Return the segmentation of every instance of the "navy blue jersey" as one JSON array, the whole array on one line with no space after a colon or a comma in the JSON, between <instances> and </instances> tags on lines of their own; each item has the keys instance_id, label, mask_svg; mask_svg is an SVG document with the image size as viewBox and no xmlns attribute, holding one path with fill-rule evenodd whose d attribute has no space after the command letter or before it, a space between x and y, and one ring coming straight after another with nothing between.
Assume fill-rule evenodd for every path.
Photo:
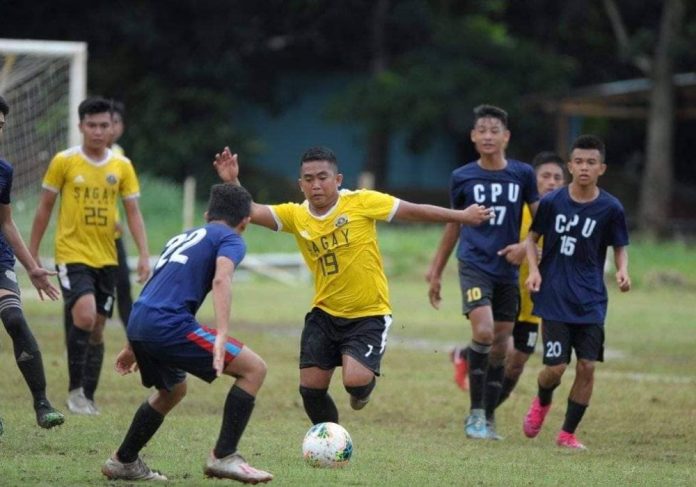
<instances>
[{"instance_id":1,"label":"navy blue jersey","mask_svg":"<svg viewBox=\"0 0 696 487\"><path fill-rule=\"evenodd\" d=\"M163 250L152 275L134 304L127 328L128 339L135 340L165 341L174 337L185 335L197 327L194 316L211 289L218 257L228 257L237 267L245 255L246 247L243 239L234 229L222 224L210 223L202 227L196 228L171 238Z\"/></svg>"},{"instance_id":2,"label":"navy blue jersey","mask_svg":"<svg viewBox=\"0 0 696 487\"><path fill-rule=\"evenodd\" d=\"M508 263L505 257L498 256L497 252L510 244L518 243L522 213L524 203L530 204L539 200L535 174L531 166L522 162L508 159L506 168L501 170L487 170L480 167L475 160L453 171L450 186L451 206L456 209L463 209L475 203L494 208L495 218L478 226L462 226L457 257L500 282L517 282L518 267Z\"/></svg>"},{"instance_id":3,"label":"navy blue jersey","mask_svg":"<svg viewBox=\"0 0 696 487\"><path fill-rule=\"evenodd\" d=\"M11 202L10 198L13 180L13 167L6 161L0 158L0 204L5 205L9 205ZM15 263L15 258L13 250L7 242L1 231L0 234L0 266L7 268L13 268Z\"/></svg>"},{"instance_id":4,"label":"navy blue jersey","mask_svg":"<svg viewBox=\"0 0 696 487\"><path fill-rule=\"evenodd\" d=\"M531 230L543 237L543 251L539 267L542 278L540 291L532 295L534 303L534 314L548 320L570 323L603 323L606 316L608 297L603 277L607 246L621 247L629 245L628 234L623 207L617 199L601 189L598 197L591 202L579 203L572 200L567 187L557 190L545 196L540 203Z\"/></svg>"}]
</instances>

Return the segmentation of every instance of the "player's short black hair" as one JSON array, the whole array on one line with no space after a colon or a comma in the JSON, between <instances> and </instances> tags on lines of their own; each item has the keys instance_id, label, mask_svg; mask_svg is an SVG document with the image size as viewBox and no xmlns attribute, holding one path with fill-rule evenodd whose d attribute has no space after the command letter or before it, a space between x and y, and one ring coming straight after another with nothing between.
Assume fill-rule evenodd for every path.
<instances>
[{"instance_id":1,"label":"player's short black hair","mask_svg":"<svg viewBox=\"0 0 696 487\"><path fill-rule=\"evenodd\" d=\"M326 147L322 146L316 146L310 148L305 151L301 158L300 165L304 164L305 162L318 161L327 161L333 166L334 170L338 171L338 163L337 158L334 152L330 149Z\"/></svg>"},{"instance_id":2,"label":"player's short black hair","mask_svg":"<svg viewBox=\"0 0 696 487\"><path fill-rule=\"evenodd\" d=\"M78 112L80 121L83 121L86 115L92 115L102 113L113 113L113 107L112 102L102 97L91 97L82 101L78 107Z\"/></svg>"},{"instance_id":3,"label":"player's short black hair","mask_svg":"<svg viewBox=\"0 0 696 487\"><path fill-rule=\"evenodd\" d=\"M1 113L6 116L9 112L9 106L8 104L2 96L0 96L0 113Z\"/></svg>"},{"instance_id":4,"label":"player's short black hair","mask_svg":"<svg viewBox=\"0 0 696 487\"><path fill-rule=\"evenodd\" d=\"M223 221L232 227L236 227L242 220L250 215L251 209L252 198L249 192L243 187L230 184L215 184L211 188L209 201L207 211L207 221L219 220Z\"/></svg>"},{"instance_id":5,"label":"player's short black hair","mask_svg":"<svg viewBox=\"0 0 696 487\"><path fill-rule=\"evenodd\" d=\"M565 164L565 162L561 156L554 152L550 151L542 151L535 155L532 161L532 167L536 170L541 166L549 163L553 163L559 166L563 171Z\"/></svg>"},{"instance_id":6,"label":"player's short black hair","mask_svg":"<svg viewBox=\"0 0 696 487\"><path fill-rule=\"evenodd\" d=\"M120 115L122 119L125 119L125 106L123 102L116 100L112 99L111 102L112 113L116 113Z\"/></svg>"},{"instance_id":7,"label":"player's short black hair","mask_svg":"<svg viewBox=\"0 0 696 487\"><path fill-rule=\"evenodd\" d=\"M508 115L506 111L501 108L491 105L483 104L474 108L473 112L474 116L473 124L475 125L478 120L482 118L494 118L500 120L505 127L508 128Z\"/></svg>"},{"instance_id":8,"label":"player's short black hair","mask_svg":"<svg viewBox=\"0 0 696 487\"><path fill-rule=\"evenodd\" d=\"M605 162L605 156L606 152L605 145L602 140L598 137L594 135L588 134L584 134L576 138L571 148L571 152L576 149L595 149L599 151L601 158L602 162Z\"/></svg>"}]
</instances>

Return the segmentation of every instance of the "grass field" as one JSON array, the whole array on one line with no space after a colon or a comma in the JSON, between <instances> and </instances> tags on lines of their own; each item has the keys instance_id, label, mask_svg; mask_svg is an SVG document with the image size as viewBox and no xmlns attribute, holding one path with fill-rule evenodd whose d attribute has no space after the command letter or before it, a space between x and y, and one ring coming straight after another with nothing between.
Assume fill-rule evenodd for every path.
<instances>
[{"instance_id":1,"label":"grass field","mask_svg":"<svg viewBox=\"0 0 696 487\"><path fill-rule=\"evenodd\" d=\"M310 486L530 485L535 486L696 485L696 326L693 319L696 297L696 249L679 243L631 245L631 268L635 288L630 294L618 295L612 281L607 332L607 361L598 367L595 395L577 434L590 449L583 453L560 451L553 442L562 422L566 398L573 375L570 371L555 396L556 402L538 439L526 440L521 431L521 420L535 391L535 375L540 367L540 356L533 357L514 395L498 412L498 429L507 438L501 442L466 440L462 429L468 401L453 383L447 353L452 345L469 340L469 325L459 313L460 298L453 264L448 267L441 311L429 308L423 274L439 238L440 228L384 226L380 228L381 244L390 279L394 319L381 377L371 403L359 413L348 408L348 397L337 379L332 389L344 425L352 435L355 452L349 467L339 470L317 470L304 465L299 448L308 425L297 390L299 333L313 293L309 283L291 286L257 278L237 281L234 286L232 334L263 355L270 371L240 449L252 464L276 474L271 485ZM137 376L119 377L110 367L125 338L120 323L114 320L108 324L106 362L96 399L102 410L101 417L68 416L64 426L46 432L35 425L28 391L14 363L10 339L0 332L0 414L5 420L5 433L0 439L0 486L33 486L130 485L104 480L98 469L119 444L136 408L147 395ZM142 454L147 463L169 476L171 485L222 485L202 477L202 465L217 436L222 405L231 380L224 378L209 386L192 378L188 397L168 418ZM59 303L40 303L29 288L24 293L27 316L41 346L48 375L49 397L63 410L68 382ZM166 203L170 196L142 201L153 253L179 228L180 209ZM250 252L294 251L293 238L255 228L247 233ZM28 229L34 212L27 204L14 211L20 228ZM205 305L201 315L204 322L212 319L210 304ZM157 194L177 191L164 185Z\"/></svg>"}]
</instances>

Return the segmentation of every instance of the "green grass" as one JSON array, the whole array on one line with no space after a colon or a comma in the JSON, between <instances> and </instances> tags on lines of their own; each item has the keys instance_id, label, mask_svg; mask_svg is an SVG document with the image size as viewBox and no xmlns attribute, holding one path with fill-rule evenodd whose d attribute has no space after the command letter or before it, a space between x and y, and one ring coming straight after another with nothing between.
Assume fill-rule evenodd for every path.
<instances>
[{"instance_id":1,"label":"green grass","mask_svg":"<svg viewBox=\"0 0 696 487\"><path fill-rule=\"evenodd\" d=\"M337 371L332 389L343 423L353 437L355 452L350 465L340 470L320 470L304 466L300 451L302 439L309 426L297 391L299 334L312 296L311 283L289 286L259 278L237 281L234 286L232 334L264 356L270 371L240 449L251 463L276 474L272 485L299 486L351 485L362 486L477 485L481 486L636 485L695 485L696 389L696 336L693 323L696 282L696 249L679 243L659 244L634 242L630 250L634 290L620 295L609 278L610 300L607 328L607 362L598 366L594 396L578 432L590 451L578 454L558 450L552 442L563 420L565 402L573 376L570 370L556 394L556 402L539 437L531 441L522 436L521 420L535 391L535 376L541 366L539 356L533 356L513 396L498 412L499 432L507 438L500 442L466 440L461 427L469 400L453 384L447 352L452 345L468 340L471 328L461 314L455 266L451 262L445 276L442 310L430 309L423 275L439 238L439 227L380 226L381 244L389 276L394 319L381 377L371 403L362 412L351 411ZM69 415L64 426L47 432L35 425L28 392L15 365L8 335L0 332L0 415L5 419L5 433L0 439L0 485L19 486L132 485L104 480L99 471L101 464L119 444L139 403L148 395L136 376L120 377L110 367L125 338L120 323L108 324L106 361L97 398L103 415L88 418ZM202 476L202 465L217 436L222 405L231 381L226 377L210 386L192 378L188 395L142 453L147 463L169 475L171 485L218 485ZM67 374L59 303L39 303L32 289L24 293L26 314L41 346L48 377L49 397L61 408L66 398ZM164 185L151 192L161 196L159 203L146 196L142 204L154 253L180 225L180 204L170 204L178 188ZM295 251L293 238L253 227L247 234L250 252ZM26 236L33 214L28 202L14 213ZM209 302L200 311L203 322L213 319Z\"/></svg>"}]
</instances>

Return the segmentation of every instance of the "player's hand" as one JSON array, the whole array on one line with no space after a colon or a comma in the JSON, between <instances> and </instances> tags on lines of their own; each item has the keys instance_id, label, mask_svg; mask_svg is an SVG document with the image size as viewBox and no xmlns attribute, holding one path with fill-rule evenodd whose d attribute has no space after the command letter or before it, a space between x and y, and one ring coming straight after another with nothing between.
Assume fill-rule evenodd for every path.
<instances>
[{"instance_id":1,"label":"player's hand","mask_svg":"<svg viewBox=\"0 0 696 487\"><path fill-rule=\"evenodd\" d=\"M442 300L441 295L441 276L433 274L427 274L426 277L429 283L429 288L428 293L429 299L431 306L435 309L439 309L440 304Z\"/></svg>"},{"instance_id":2,"label":"player's hand","mask_svg":"<svg viewBox=\"0 0 696 487\"><path fill-rule=\"evenodd\" d=\"M32 283L37 290L41 300L44 300L44 293L50 299L54 301L60 298L60 291L48 279L49 276L54 276L58 273L54 271L50 271L41 267L38 267L28 273Z\"/></svg>"},{"instance_id":3,"label":"player's hand","mask_svg":"<svg viewBox=\"0 0 696 487\"><path fill-rule=\"evenodd\" d=\"M138 276L137 283L142 284L146 282L150 275L150 270L151 272L149 261L149 256L143 255L139 257L137 268L137 272Z\"/></svg>"},{"instance_id":4,"label":"player's hand","mask_svg":"<svg viewBox=\"0 0 696 487\"><path fill-rule=\"evenodd\" d=\"M216 154L213 164L221 180L227 183L239 185L238 177L239 173L238 157L237 154L232 154L228 146L226 146L222 152Z\"/></svg>"},{"instance_id":5,"label":"player's hand","mask_svg":"<svg viewBox=\"0 0 696 487\"><path fill-rule=\"evenodd\" d=\"M493 208L487 208L479 204L473 204L461 211L462 215L461 223L466 225L477 226L484 222L489 221L495 218L495 214Z\"/></svg>"},{"instance_id":6,"label":"player's hand","mask_svg":"<svg viewBox=\"0 0 696 487\"><path fill-rule=\"evenodd\" d=\"M225 344L227 340L227 335L218 333L216 337L214 345L214 349L213 366L216 372L216 376L221 376L224 370L225 365L224 361L225 355Z\"/></svg>"},{"instance_id":7,"label":"player's hand","mask_svg":"<svg viewBox=\"0 0 696 487\"><path fill-rule=\"evenodd\" d=\"M541 276L539 272L530 270L529 275L525 282L526 287L531 293L535 293L539 291L542 280Z\"/></svg>"},{"instance_id":8,"label":"player's hand","mask_svg":"<svg viewBox=\"0 0 696 487\"><path fill-rule=\"evenodd\" d=\"M509 263L513 265L519 266L524 260L526 256L526 248L524 243L517 243L515 244L511 244L498 251L497 254L500 256L504 256Z\"/></svg>"},{"instance_id":9,"label":"player's hand","mask_svg":"<svg viewBox=\"0 0 696 487\"><path fill-rule=\"evenodd\" d=\"M618 285L621 292L628 292L631 287L631 282L630 278L626 272L621 270L616 272L616 280Z\"/></svg>"},{"instance_id":10,"label":"player's hand","mask_svg":"<svg viewBox=\"0 0 696 487\"><path fill-rule=\"evenodd\" d=\"M132 348L129 346L125 346L118 355L116 359L114 367L116 372L122 375L126 375L133 372L137 371L138 369L137 363Z\"/></svg>"}]
</instances>

